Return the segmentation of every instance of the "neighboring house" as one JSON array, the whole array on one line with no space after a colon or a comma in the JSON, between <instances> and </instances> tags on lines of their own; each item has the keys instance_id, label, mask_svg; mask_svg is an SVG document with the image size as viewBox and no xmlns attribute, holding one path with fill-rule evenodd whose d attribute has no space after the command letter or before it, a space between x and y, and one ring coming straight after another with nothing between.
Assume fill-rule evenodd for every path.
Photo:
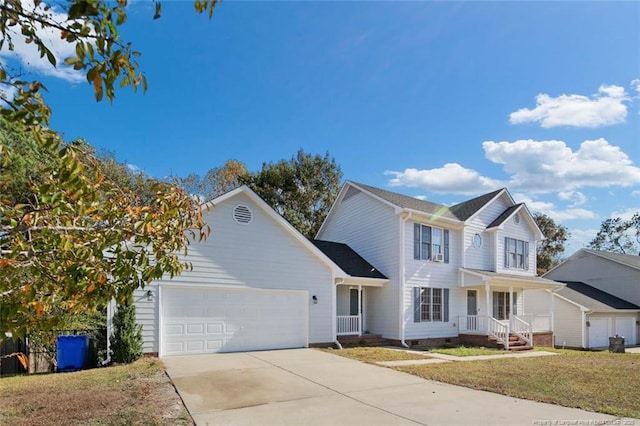
<instances>
[{"instance_id":1,"label":"neighboring house","mask_svg":"<svg viewBox=\"0 0 640 426\"><path fill-rule=\"evenodd\" d=\"M337 282L337 335L375 333L403 345L453 342L488 343L490 337L507 348L512 337L529 347L535 344L551 345L552 341L552 297L548 297L547 310L533 315L527 305L526 290L555 290L565 285L536 276L536 242L544 237L525 205L516 203L506 189L501 189L452 206L437 204L366 185L348 181L341 190L329 214L316 236L320 239L344 243L371 262L390 280L388 284L376 287ZM361 300L361 314L357 319L354 313L354 301Z\"/></svg>"},{"instance_id":2,"label":"neighboring house","mask_svg":"<svg viewBox=\"0 0 640 426\"><path fill-rule=\"evenodd\" d=\"M554 333L555 345L561 347L582 348L586 349L607 347L609 343L609 337L617 335L625 337L625 345L632 346L637 343L637 324L640 307L582 282L565 281L566 287L554 293ZM536 303L544 304L548 299L548 295L541 291L536 291L527 295L527 299L534 310Z\"/></svg>"},{"instance_id":3,"label":"neighboring house","mask_svg":"<svg viewBox=\"0 0 640 426\"><path fill-rule=\"evenodd\" d=\"M634 345L640 342L639 311L640 302L640 256L620 254L587 249L580 249L566 260L546 273L543 277L568 283L567 288L557 292L554 303L554 324L556 336L555 345L588 348L603 347L608 345L608 338L617 334L625 337L625 345ZM533 293L530 298L533 304L538 300L545 300L549 294Z\"/></svg>"},{"instance_id":4,"label":"neighboring house","mask_svg":"<svg viewBox=\"0 0 640 426\"><path fill-rule=\"evenodd\" d=\"M332 344L336 339L336 284L375 287L388 285L386 277L345 245L309 241L280 216L248 187L244 186L217 198L208 204L205 218L212 232L206 241L191 243L187 259L194 267L171 279L167 277L136 291L134 295L137 319L143 326L144 353L157 353L161 356L203 353L302 347L312 344Z\"/></svg>"}]
</instances>

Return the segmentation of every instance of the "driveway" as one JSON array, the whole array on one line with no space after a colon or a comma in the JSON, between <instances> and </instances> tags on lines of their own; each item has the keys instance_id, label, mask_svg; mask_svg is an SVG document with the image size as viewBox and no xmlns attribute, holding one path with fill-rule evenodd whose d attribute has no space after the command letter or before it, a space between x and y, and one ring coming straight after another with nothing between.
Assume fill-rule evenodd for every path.
<instances>
[{"instance_id":1,"label":"driveway","mask_svg":"<svg viewBox=\"0 0 640 426\"><path fill-rule=\"evenodd\" d=\"M171 378L197 425L331 425L335 424L400 425L519 425L574 424L605 424L616 419L612 416L529 401L427 380L386 368L371 365L311 349L287 350L169 357L162 359Z\"/></svg>"}]
</instances>

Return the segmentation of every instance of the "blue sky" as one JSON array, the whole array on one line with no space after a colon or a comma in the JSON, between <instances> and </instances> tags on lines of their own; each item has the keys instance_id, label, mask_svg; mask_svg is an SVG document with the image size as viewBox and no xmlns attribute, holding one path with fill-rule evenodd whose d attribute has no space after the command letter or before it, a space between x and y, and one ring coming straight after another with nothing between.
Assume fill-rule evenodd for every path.
<instances>
[{"instance_id":1,"label":"blue sky","mask_svg":"<svg viewBox=\"0 0 640 426\"><path fill-rule=\"evenodd\" d=\"M49 90L47 99L53 108L52 127L62 132L67 140L82 137L153 176L200 174L233 158L244 162L250 171L259 169L262 163L290 157L300 148L312 153L330 153L342 167L345 178L446 204L454 203L503 186L532 210L545 212L572 231L569 254L592 239L602 220L640 210L640 2L224 2L217 7L212 21L194 13L192 1L163 2L163 18L153 22L152 3L139 1L129 6L129 19L121 34L143 53L139 64L150 82L147 94L119 91L113 104L94 102L91 86L71 70L51 69L34 57L28 46L19 44L16 55L0 54L0 60L20 65L35 78L43 79ZM52 46L62 60L71 53L68 47L52 36Z\"/></svg>"}]
</instances>

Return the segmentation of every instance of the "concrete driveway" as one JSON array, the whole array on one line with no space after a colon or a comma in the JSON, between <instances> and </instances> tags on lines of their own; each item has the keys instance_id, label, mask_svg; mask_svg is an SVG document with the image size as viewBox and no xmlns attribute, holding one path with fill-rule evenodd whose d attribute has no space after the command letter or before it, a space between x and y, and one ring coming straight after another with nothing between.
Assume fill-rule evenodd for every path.
<instances>
[{"instance_id":1,"label":"concrete driveway","mask_svg":"<svg viewBox=\"0 0 640 426\"><path fill-rule=\"evenodd\" d=\"M386 368L367 364L311 349L288 350L185 356L163 358L167 371L197 425L360 425L505 425L608 424L602 421L614 421L615 417L581 410L534 402L427 380Z\"/></svg>"}]
</instances>

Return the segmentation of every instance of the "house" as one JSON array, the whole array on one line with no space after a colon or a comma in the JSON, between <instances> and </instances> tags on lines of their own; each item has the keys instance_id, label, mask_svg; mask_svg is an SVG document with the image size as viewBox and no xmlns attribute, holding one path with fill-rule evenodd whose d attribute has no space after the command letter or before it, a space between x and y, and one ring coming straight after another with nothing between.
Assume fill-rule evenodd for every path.
<instances>
[{"instance_id":1,"label":"house","mask_svg":"<svg viewBox=\"0 0 640 426\"><path fill-rule=\"evenodd\" d=\"M207 241L191 243L186 260L192 264L192 268L173 278L158 280L134 293L137 320L143 327L143 349L145 353L156 353L162 356L204 353L303 347L315 344L332 344L336 339L336 284L378 287L387 285L388 279L346 245L309 241L280 216L248 187L243 186L217 198L207 205L205 221L211 226L211 233Z\"/></svg>"},{"instance_id":2,"label":"house","mask_svg":"<svg viewBox=\"0 0 640 426\"><path fill-rule=\"evenodd\" d=\"M535 243L543 236L525 205L516 203L505 188L450 207L347 181L314 241L309 241L245 185L209 202L206 220L213 230L207 241L191 243L187 259L193 267L176 277L159 280L134 293L137 319L143 326L144 351L162 356L201 353L288 348L335 344L348 336L376 335L403 345L465 342L488 344L492 341L506 348L551 343L551 296L546 311L534 316L528 313L525 289L557 289L564 285L536 276Z\"/></svg>"},{"instance_id":3,"label":"house","mask_svg":"<svg viewBox=\"0 0 640 426\"><path fill-rule=\"evenodd\" d=\"M566 287L554 292L554 337L556 346L587 349L608 347L609 343L609 337L617 335L625 337L625 345L632 346L637 343L637 324L640 307L582 282L570 281L565 281ZM538 301L546 301L549 297L541 292L532 292L527 296L533 308Z\"/></svg>"},{"instance_id":4,"label":"house","mask_svg":"<svg viewBox=\"0 0 640 426\"><path fill-rule=\"evenodd\" d=\"M636 256L585 249L580 249L566 260L545 274L544 277L567 283L567 287L556 292L554 296L554 319L555 345L562 346L584 348L597 348L609 346L608 338L617 335L625 337L625 345L630 346L640 343L640 256ZM549 295L544 292L532 292L529 297L534 309L537 302L546 300Z\"/></svg>"},{"instance_id":5,"label":"house","mask_svg":"<svg viewBox=\"0 0 640 426\"><path fill-rule=\"evenodd\" d=\"M347 283L337 283L338 336L365 332L376 333L400 345L423 345L461 342L487 344L494 342L505 348L519 344L527 346L552 344L552 297L547 297L547 310L533 314L528 308L526 294L530 290L557 290L565 285L536 276L536 242L544 237L526 206L515 202L506 189L501 189L452 206L441 205L347 180L317 235L318 239L344 243L377 267L390 281L384 286L354 286ZM361 322L356 321L352 308L355 295L360 294L362 309Z\"/></svg>"}]
</instances>

